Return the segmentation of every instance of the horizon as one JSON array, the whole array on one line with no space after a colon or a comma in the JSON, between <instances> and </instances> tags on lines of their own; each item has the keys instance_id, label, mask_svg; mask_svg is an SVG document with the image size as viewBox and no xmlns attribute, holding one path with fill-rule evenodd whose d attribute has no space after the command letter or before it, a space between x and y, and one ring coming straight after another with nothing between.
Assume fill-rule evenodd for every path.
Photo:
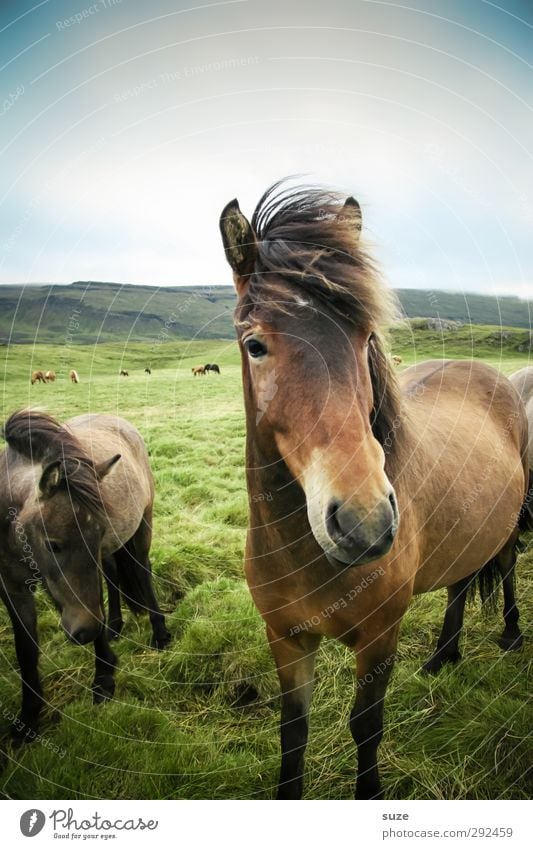
<instances>
[{"instance_id":1,"label":"horizon","mask_svg":"<svg viewBox=\"0 0 533 849\"><path fill-rule=\"evenodd\" d=\"M123 282L107 280L83 280L79 279L67 282L35 281L27 283L20 283L5 281L0 285L20 288L33 287L65 287L79 285L89 286L92 284L119 287L135 287L161 290L182 289L227 289L234 290L233 282L207 283L173 283L163 284L140 282ZM513 293L499 292L484 293L479 291L465 291L460 289L412 286L390 286L392 291L410 291L415 292L452 294L467 297L474 296L498 300L505 299L512 299L522 301L526 304L533 303L533 293L529 296L524 296Z\"/></svg>"},{"instance_id":2,"label":"horizon","mask_svg":"<svg viewBox=\"0 0 533 849\"><path fill-rule=\"evenodd\" d=\"M66 285L74 279L121 280L124 285L187 286L232 284L218 232L219 211L235 195L248 218L266 187L287 174L304 174L303 181L334 187L361 201L364 233L391 287L533 298L533 208L531 112L533 108L533 5L523 0L447 2L445 15L438 0L421 0L416 10L394 0L334 0L327 4L291 4L275 0L267 8L258 0L225 0L209 3L156 0L149 6L125 0L97 0L92 5L61 0L5 0L0 11L0 44L3 60L0 219L0 285Z\"/></svg>"}]
</instances>

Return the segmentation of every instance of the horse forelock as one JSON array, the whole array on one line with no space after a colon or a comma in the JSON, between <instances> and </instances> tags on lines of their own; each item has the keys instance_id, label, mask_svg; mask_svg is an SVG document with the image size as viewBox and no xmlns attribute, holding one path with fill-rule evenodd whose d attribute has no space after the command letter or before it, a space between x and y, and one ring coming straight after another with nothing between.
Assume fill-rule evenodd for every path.
<instances>
[{"instance_id":1,"label":"horse forelock","mask_svg":"<svg viewBox=\"0 0 533 849\"><path fill-rule=\"evenodd\" d=\"M278 302L280 311L291 312L291 302L305 306L314 303L365 329L390 323L395 313L395 300L383 283L376 265L361 242L360 231L351 214L344 212L343 197L335 192L309 187L288 190L279 182L268 189L259 202L253 214L251 225L256 239L254 267L240 308L252 308L268 301L269 310Z\"/></svg>"},{"instance_id":2,"label":"horse forelock","mask_svg":"<svg viewBox=\"0 0 533 849\"><path fill-rule=\"evenodd\" d=\"M244 293L237 305L235 317L237 328L251 327L262 319L272 320L281 314L295 316L308 309L336 315L362 331L373 331L368 360L374 399L371 419L374 435L385 449L386 465L390 468L396 465L401 441L403 415L398 381L387 356L380 328L390 324L398 314L397 302L390 290L385 287L375 263L361 243L359 228L355 226L353 215L343 213L345 198L334 192L305 187L290 191L284 189L281 182L268 189L256 206L251 223L256 240L256 255L254 268ZM332 322L327 322L329 333Z\"/></svg>"},{"instance_id":3,"label":"horse forelock","mask_svg":"<svg viewBox=\"0 0 533 849\"><path fill-rule=\"evenodd\" d=\"M85 452L74 434L50 415L35 410L19 410L11 415L5 423L3 429L4 439L12 450L34 463L48 464L57 461L61 463L63 471L61 486L67 491L70 497L94 515L103 515L106 511L100 491L94 462Z\"/></svg>"}]
</instances>

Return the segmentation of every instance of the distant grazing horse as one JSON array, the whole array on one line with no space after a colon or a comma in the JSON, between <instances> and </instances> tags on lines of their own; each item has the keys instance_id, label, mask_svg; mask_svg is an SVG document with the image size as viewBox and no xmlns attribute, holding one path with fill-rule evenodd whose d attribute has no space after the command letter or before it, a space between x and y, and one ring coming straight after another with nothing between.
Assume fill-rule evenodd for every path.
<instances>
[{"instance_id":1,"label":"distant grazing horse","mask_svg":"<svg viewBox=\"0 0 533 849\"><path fill-rule=\"evenodd\" d=\"M129 376L129 372L127 370L121 369L119 375L119 376L123 376L125 377Z\"/></svg>"},{"instance_id":2,"label":"distant grazing horse","mask_svg":"<svg viewBox=\"0 0 533 849\"><path fill-rule=\"evenodd\" d=\"M20 717L13 726L13 734L20 739L32 739L36 734L43 693L38 672L38 642L34 596L36 585L42 581L61 613L61 624L70 641L80 644L94 643L95 655L94 702L100 702L113 695L116 658L109 646L102 600L101 567L109 580L110 627L115 635L121 628L119 587L133 612L149 611L155 647L162 648L170 639L152 587L149 556L154 485L145 446L139 432L125 420L109 415L81 415L62 425L48 415L26 410L13 413L3 428L7 447L0 455L0 594L11 617L22 684L22 705Z\"/></svg>"},{"instance_id":3,"label":"distant grazing horse","mask_svg":"<svg viewBox=\"0 0 533 849\"><path fill-rule=\"evenodd\" d=\"M529 439L528 448L528 454L529 476L530 487L527 499L527 510L533 518L533 366L527 366L510 375L510 381L518 392L525 407L528 424Z\"/></svg>"},{"instance_id":4,"label":"distant grazing horse","mask_svg":"<svg viewBox=\"0 0 533 849\"><path fill-rule=\"evenodd\" d=\"M33 386L36 382L45 383L46 381L44 373L41 371L33 371L31 377L31 383Z\"/></svg>"},{"instance_id":5,"label":"distant grazing horse","mask_svg":"<svg viewBox=\"0 0 533 849\"><path fill-rule=\"evenodd\" d=\"M76 370L72 369L70 372L69 376L71 380L72 383L78 384L79 382L79 376Z\"/></svg>"},{"instance_id":6,"label":"distant grazing horse","mask_svg":"<svg viewBox=\"0 0 533 849\"><path fill-rule=\"evenodd\" d=\"M45 373L45 378L46 382L55 382L56 378L56 374L54 371L50 370Z\"/></svg>"},{"instance_id":7,"label":"distant grazing horse","mask_svg":"<svg viewBox=\"0 0 533 849\"><path fill-rule=\"evenodd\" d=\"M144 369L144 372L149 375L153 374L152 373L151 369L147 367L147 368Z\"/></svg>"},{"instance_id":8,"label":"distant grazing horse","mask_svg":"<svg viewBox=\"0 0 533 849\"><path fill-rule=\"evenodd\" d=\"M215 363L216 364L207 364L204 366L204 370L206 374L211 371L217 374L220 374L220 370L219 366Z\"/></svg>"},{"instance_id":9,"label":"distant grazing horse","mask_svg":"<svg viewBox=\"0 0 533 849\"><path fill-rule=\"evenodd\" d=\"M281 765L278 798L300 798L316 652L322 636L335 637L355 651L357 668L356 697L349 724L358 752L357 799L382 798L376 753L382 736L384 698L396 651L400 625L412 595L448 587L448 605L439 642L425 669L435 674L446 662L456 663L467 590L478 575L481 592L486 595L487 582L499 572L503 579L505 628L499 645L512 650L521 644L513 584L517 522L527 490L527 422L511 383L495 369L478 361L435 360L410 367L397 379L378 329L391 321L390 297L360 241L361 211L353 197L342 204L337 194L304 188L285 192L278 183L262 197L249 224L235 199L221 213L221 235L238 294L235 321L242 357L247 430L247 479L249 494L271 492L272 501L251 498L245 569L250 591L266 625L281 684Z\"/></svg>"},{"instance_id":10,"label":"distant grazing horse","mask_svg":"<svg viewBox=\"0 0 533 849\"><path fill-rule=\"evenodd\" d=\"M394 355L392 356L391 357L392 363L396 366L400 365L402 363L402 359L400 356Z\"/></svg>"},{"instance_id":11,"label":"distant grazing horse","mask_svg":"<svg viewBox=\"0 0 533 849\"><path fill-rule=\"evenodd\" d=\"M193 376L201 376L205 375L205 367L203 366L196 366L191 369Z\"/></svg>"}]
</instances>

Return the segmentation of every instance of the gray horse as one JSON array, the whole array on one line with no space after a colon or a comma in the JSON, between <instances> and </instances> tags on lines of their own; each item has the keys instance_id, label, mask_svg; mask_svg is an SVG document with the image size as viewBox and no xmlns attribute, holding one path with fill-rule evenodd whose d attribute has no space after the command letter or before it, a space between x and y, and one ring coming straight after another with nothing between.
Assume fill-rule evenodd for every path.
<instances>
[{"instance_id":1,"label":"gray horse","mask_svg":"<svg viewBox=\"0 0 533 849\"><path fill-rule=\"evenodd\" d=\"M24 410L13 413L3 428L7 446L0 454L0 593L11 618L22 683L22 704L20 716L12 728L13 737L23 741L35 738L43 700L38 668L38 644L34 591L41 582L60 611L62 627L70 640L78 644L94 643L95 655L94 702L101 702L113 695L116 658L107 641L121 631L120 590L133 612L148 611L152 625L154 647L163 648L170 638L153 591L149 556L154 485L144 442L136 429L122 418L105 415L81 415L62 425L52 417L39 412ZM110 613L109 630L105 626L101 574L107 578Z\"/></svg>"}]
</instances>

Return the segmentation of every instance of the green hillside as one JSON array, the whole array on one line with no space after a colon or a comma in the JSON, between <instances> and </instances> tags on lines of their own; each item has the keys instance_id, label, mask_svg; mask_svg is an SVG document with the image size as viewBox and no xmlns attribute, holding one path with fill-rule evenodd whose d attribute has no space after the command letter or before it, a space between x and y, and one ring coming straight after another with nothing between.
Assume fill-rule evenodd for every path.
<instances>
[{"instance_id":1,"label":"green hillside","mask_svg":"<svg viewBox=\"0 0 533 849\"><path fill-rule=\"evenodd\" d=\"M223 339L233 338L232 313L235 300L233 286L163 287L96 282L78 282L68 285L0 286L0 344L16 343L91 344L128 339L158 345L163 341L182 338ZM423 290L396 289L403 313L410 318L422 316L440 320L530 329L532 324L533 304L514 297L497 298L488 296ZM529 336L515 339L517 345L529 343Z\"/></svg>"},{"instance_id":2,"label":"green hillside","mask_svg":"<svg viewBox=\"0 0 533 849\"><path fill-rule=\"evenodd\" d=\"M523 300L514 296L499 297L469 293L407 289L397 289L396 292L406 316L410 318L418 316L431 317L479 324L502 325L529 328L533 326L533 302Z\"/></svg>"},{"instance_id":3,"label":"green hillside","mask_svg":"<svg viewBox=\"0 0 533 849\"><path fill-rule=\"evenodd\" d=\"M234 337L231 316L235 301L233 287L159 287L96 282L77 282L67 286L0 286L0 342L4 344L30 342L63 344L91 344L130 338L155 343L168 339L200 337L205 339Z\"/></svg>"}]
</instances>

